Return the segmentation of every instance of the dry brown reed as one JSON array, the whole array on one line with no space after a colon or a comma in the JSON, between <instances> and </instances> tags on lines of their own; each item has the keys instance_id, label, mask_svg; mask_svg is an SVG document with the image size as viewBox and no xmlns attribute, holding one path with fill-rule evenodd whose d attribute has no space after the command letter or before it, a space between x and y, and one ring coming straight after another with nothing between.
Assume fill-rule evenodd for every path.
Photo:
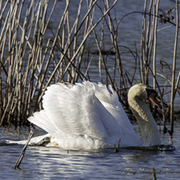
<instances>
[{"instance_id":1,"label":"dry brown reed","mask_svg":"<svg viewBox=\"0 0 180 180\"><path fill-rule=\"evenodd\" d=\"M165 113L165 105L167 108L167 104L163 104L164 87L160 89L160 84L158 83L156 70L157 70L156 64L157 62L156 58L157 34L157 25L159 20L159 23L168 23L172 24L176 26L175 34L174 49L173 62L171 76L171 80L166 79L166 77L162 74L158 73L158 76L164 77L165 81L169 81L171 89L171 100L169 108L170 108L170 114L168 113L170 116L170 121L171 126L169 132L172 136L174 127L173 124L174 120L173 120L175 112L174 109L174 100L176 92L178 88L179 82L179 73L177 77L176 74L177 70L176 66L177 52L177 48L179 29L179 19L178 2L176 2L176 9L175 7L176 13L176 23L170 21L169 14L167 16L159 13L159 0L150 0L149 3L146 0L144 3L144 8L142 28L141 49L141 67L140 65L141 73L141 81L145 83L145 84L149 84L149 76L153 77L153 88L155 89L157 88L160 94L160 96L162 103L162 114L163 120L164 132L167 131L166 125L166 121L167 113ZM168 12L166 13L172 13L170 12L166 11ZM176 77L177 79L175 83L175 81ZM174 16L170 16L173 17L172 20Z\"/></svg>"},{"instance_id":2,"label":"dry brown reed","mask_svg":"<svg viewBox=\"0 0 180 180\"><path fill-rule=\"evenodd\" d=\"M179 28L179 4L178 0L176 0L176 26L175 37L174 46L173 63L172 73L171 88L171 96L170 111L170 115L171 131L171 135L174 131L174 123L173 118L174 110L174 106L175 90L175 83L176 71L176 67L177 61L176 63L177 57L177 46L178 42ZM176 83L176 88L179 83L179 78L178 81Z\"/></svg>"},{"instance_id":3,"label":"dry brown reed","mask_svg":"<svg viewBox=\"0 0 180 180\"><path fill-rule=\"evenodd\" d=\"M89 75L89 69L91 65L91 59L93 55L93 48L95 47L94 53L98 55L98 65L99 77L103 83L110 84L118 92L120 101L124 107L128 108L126 97L128 87L135 83L140 81L146 84L153 84L153 87L159 91L161 99L163 99L164 93L164 89L159 84L157 78L156 56L157 36L157 30L158 20L166 20L159 16L159 0L144 1L144 12L132 12L143 14L140 59L137 50L133 51L129 48L124 46L120 46L120 42L118 42L118 29L123 18L127 18L128 14L118 21L117 17L113 18L111 12L118 0L103 0L100 4L98 0L79 0L76 13L72 21L70 14L71 0L63 1L63 13L59 15L59 21L56 28L51 27L51 23L58 1L56 0L50 2L42 0L34 1L13 1L8 1L0 1L0 96L0 125L13 124L17 127L23 125L28 125L27 118L35 111L42 108L41 102L45 89L52 83L67 81L73 83L91 78ZM175 95L178 90L180 76L180 72L175 83L176 59L177 48L176 48L179 24L178 23L178 18L176 18L176 24L170 21L168 22L177 27L176 30L176 37L174 51L174 66L170 82L172 88L171 101L171 116L173 113L173 107ZM132 73L127 72L122 61L122 49L126 49L132 56L134 60L135 67ZM163 112L158 112L163 119L164 127L166 127L165 106L162 100ZM105 46L105 37L108 34L111 44L111 49L107 50ZM112 58L114 63L113 71L108 68L108 58ZM139 71L141 80L137 80L135 76ZM82 11L83 6L87 8L87 12ZM88 58L86 67L85 62ZM173 131L173 122L171 128ZM162 73L161 76L166 78ZM176 11L178 14L178 7Z\"/></svg>"},{"instance_id":4,"label":"dry brown reed","mask_svg":"<svg viewBox=\"0 0 180 180\"><path fill-rule=\"evenodd\" d=\"M38 1L28 1L30 2L20 1L1 1L0 8L1 12L0 17L1 26L0 31L0 49L1 53L0 68L0 125L11 124L18 126L23 125L27 123L27 117L34 111L41 108L41 104L42 96L47 86L51 83L66 81L74 83L78 81L79 78L83 80L87 78L81 70L81 66L85 49L85 43L94 30L106 17L110 11L118 1L115 0L111 3L104 1L104 10L99 18L95 20L94 18L95 8L99 8L98 0L92 0L88 1L80 0L75 20L70 22L69 11L70 1L66 0L64 11L59 19L59 23L57 29L55 31L49 26L55 7L56 9L57 0L53 0L53 6L49 8L49 1L40 0ZM86 3L87 7L87 11L81 18L82 3ZM51 29L52 33L50 38L48 33Z\"/></svg>"}]
</instances>

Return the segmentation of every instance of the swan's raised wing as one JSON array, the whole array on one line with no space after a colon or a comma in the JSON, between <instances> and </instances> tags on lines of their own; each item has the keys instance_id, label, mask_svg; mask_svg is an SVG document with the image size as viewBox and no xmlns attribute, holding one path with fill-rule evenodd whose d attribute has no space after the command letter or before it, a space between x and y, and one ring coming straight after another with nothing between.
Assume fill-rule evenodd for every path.
<instances>
[{"instance_id":1,"label":"swan's raised wing","mask_svg":"<svg viewBox=\"0 0 180 180\"><path fill-rule=\"evenodd\" d=\"M42 110L39 112L35 112L32 117L31 115L28 119L28 121L29 121L34 124L43 129L47 132L51 134L52 136L53 134L56 129L56 127L52 124L45 111L46 110Z\"/></svg>"},{"instance_id":2,"label":"swan's raised wing","mask_svg":"<svg viewBox=\"0 0 180 180\"><path fill-rule=\"evenodd\" d=\"M57 129L58 131L68 135L77 136L83 136L85 135L97 139L104 139L119 131L118 130L117 123L114 118L106 109L102 104L95 94L95 88L93 83L87 82L82 83L84 84L78 84L74 85L70 84L62 84L62 83L51 85L47 90L44 96L43 102L43 106L48 118L51 122Z\"/></svg>"},{"instance_id":3,"label":"swan's raised wing","mask_svg":"<svg viewBox=\"0 0 180 180\"><path fill-rule=\"evenodd\" d=\"M119 139L121 139L121 146L127 146L140 145L140 141L134 131L121 105L118 100L117 94L110 88L110 92L106 87L100 83L99 84L93 83L87 81L82 83L77 83L76 85L59 83L49 86L43 98L43 106L44 110L40 111L39 113L35 113L33 117L28 119L33 123L37 125L42 128L48 132L60 142L57 143L64 147L69 147L68 144L72 147L76 147L91 148L95 147L96 142L101 143L96 147L100 147L102 143L114 145L114 143L118 143ZM91 141L92 141L92 146L89 145Z\"/></svg>"},{"instance_id":4,"label":"swan's raised wing","mask_svg":"<svg viewBox=\"0 0 180 180\"><path fill-rule=\"evenodd\" d=\"M100 83L96 84L94 84L96 91L95 89L95 94L96 96L100 101L106 109L115 119L119 125L122 130L124 129L124 132L128 133L129 132L127 131L132 132L136 135L130 122L128 117L119 101L119 99L117 94L113 89L111 85L107 90L106 86Z\"/></svg>"},{"instance_id":5,"label":"swan's raised wing","mask_svg":"<svg viewBox=\"0 0 180 180\"><path fill-rule=\"evenodd\" d=\"M134 130L132 125L120 102L117 94L113 89L111 85L107 90L106 86L100 83L96 84L94 84L96 91L95 89L95 94L96 96L100 101L103 105L106 110L112 115L115 120L117 124L116 126L118 127L116 134L121 138L121 145L124 146L141 146L142 144L139 138ZM114 127L110 130L113 131Z\"/></svg>"}]
</instances>

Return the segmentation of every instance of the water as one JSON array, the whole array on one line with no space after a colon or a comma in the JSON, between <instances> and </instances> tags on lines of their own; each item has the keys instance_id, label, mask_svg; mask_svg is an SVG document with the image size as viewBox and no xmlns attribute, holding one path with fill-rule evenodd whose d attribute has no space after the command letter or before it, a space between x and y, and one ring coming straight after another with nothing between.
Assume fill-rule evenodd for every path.
<instances>
[{"instance_id":1,"label":"water","mask_svg":"<svg viewBox=\"0 0 180 180\"><path fill-rule=\"evenodd\" d=\"M27 150L19 169L15 170L14 166L22 150L23 146L19 145L7 145L3 143L6 139L22 139L28 136L26 131L20 136L12 134L15 132L5 132L2 128L0 132L1 137L0 150L0 177L7 180L16 179L21 180L26 179L30 179L34 180L39 179L70 179L74 180L78 179L90 179L88 180L97 179L124 179L149 180L152 176L152 167L155 168L157 179L170 180L177 180L180 176L179 164L180 162L180 124L175 122L175 131L173 139L173 144L177 150L173 151L162 152L156 151L128 150L124 149L115 154L113 149L90 151L66 151L59 148L43 147L32 147L28 146ZM163 143L167 145L169 136L166 134L161 137ZM36 134L40 133L37 129L35 133Z\"/></svg>"},{"instance_id":2,"label":"water","mask_svg":"<svg viewBox=\"0 0 180 180\"><path fill-rule=\"evenodd\" d=\"M172 152L160 152L136 150L122 150L118 153L116 153L112 150L86 151L65 151L59 148L39 147L28 147L26 153L19 170L15 170L14 166L19 156L23 146L17 145L4 145L5 139L23 139L27 138L27 133L25 133L20 136L9 131L5 133L3 129L0 129L0 179L12 180L16 179L20 180L29 179L74 179L72 180L81 179L108 179L134 179L149 180L152 176L152 167L154 167L157 174L157 179L170 180L168 179L175 180L179 179L180 175L179 165L180 163L180 126L177 122L175 125L175 131L173 139L173 144L176 148L176 150ZM135 50L134 44L136 43L138 50L140 46L142 15L140 14L133 14L123 19L119 27L119 44L123 45ZM158 38L157 61L164 60L171 64L172 64L174 36L174 28L169 28L165 30L161 30L165 25L158 24ZM128 13L136 10L143 11L143 2L139 0L135 3L125 0L121 0L116 6L116 15L119 19ZM98 55L93 61L90 68L91 76L91 80L99 81L99 77L97 67L98 67L97 63ZM122 56L122 60L125 65L124 67L128 72L133 68L132 57L127 53ZM160 6L164 11L174 6L173 1L163 0ZM54 13L57 14L62 10L63 12L64 1L58 1L57 6ZM60 19L54 17L52 22L50 22L52 27L56 28ZM169 136L166 134L161 137L163 143L168 145ZM106 49L111 49L111 44L107 38ZM74 4L72 8L78 7L77 1L72 1ZM109 66L110 70L114 64L110 62ZM123 53L126 49L122 49ZM72 12L76 13L76 10Z\"/></svg>"}]
</instances>

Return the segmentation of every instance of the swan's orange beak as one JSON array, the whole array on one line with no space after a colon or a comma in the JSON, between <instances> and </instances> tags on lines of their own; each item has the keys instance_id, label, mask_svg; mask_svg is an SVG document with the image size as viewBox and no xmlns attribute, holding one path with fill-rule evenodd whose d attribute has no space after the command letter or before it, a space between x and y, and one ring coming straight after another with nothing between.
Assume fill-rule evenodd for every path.
<instances>
[{"instance_id":1,"label":"swan's orange beak","mask_svg":"<svg viewBox=\"0 0 180 180\"><path fill-rule=\"evenodd\" d=\"M160 101L156 95L157 94L152 93L149 97L149 100L154 104L159 107L161 107Z\"/></svg>"},{"instance_id":2,"label":"swan's orange beak","mask_svg":"<svg viewBox=\"0 0 180 180\"><path fill-rule=\"evenodd\" d=\"M158 99L158 95L156 91L152 89L148 89L147 88L148 98L152 103L161 108L161 103L159 97Z\"/></svg>"}]
</instances>

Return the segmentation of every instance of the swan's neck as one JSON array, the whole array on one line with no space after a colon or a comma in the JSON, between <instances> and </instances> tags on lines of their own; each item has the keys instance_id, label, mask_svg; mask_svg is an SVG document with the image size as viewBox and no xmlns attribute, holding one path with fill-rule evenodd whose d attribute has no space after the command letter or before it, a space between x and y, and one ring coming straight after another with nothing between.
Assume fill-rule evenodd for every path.
<instances>
[{"instance_id":1,"label":"swan's neck","mask_svg":"<svg viewBox=\"0 0 180 180\"><path fill-rule=\"evenodd\" d=\"M134 114L137 120L142 132L143 142L146 146L160 145L160 137L157 125L148 107L145 102L140 99L139 99L136 97L129 99L128 100L130 107Z\"/></svg>"}]
</instances>

